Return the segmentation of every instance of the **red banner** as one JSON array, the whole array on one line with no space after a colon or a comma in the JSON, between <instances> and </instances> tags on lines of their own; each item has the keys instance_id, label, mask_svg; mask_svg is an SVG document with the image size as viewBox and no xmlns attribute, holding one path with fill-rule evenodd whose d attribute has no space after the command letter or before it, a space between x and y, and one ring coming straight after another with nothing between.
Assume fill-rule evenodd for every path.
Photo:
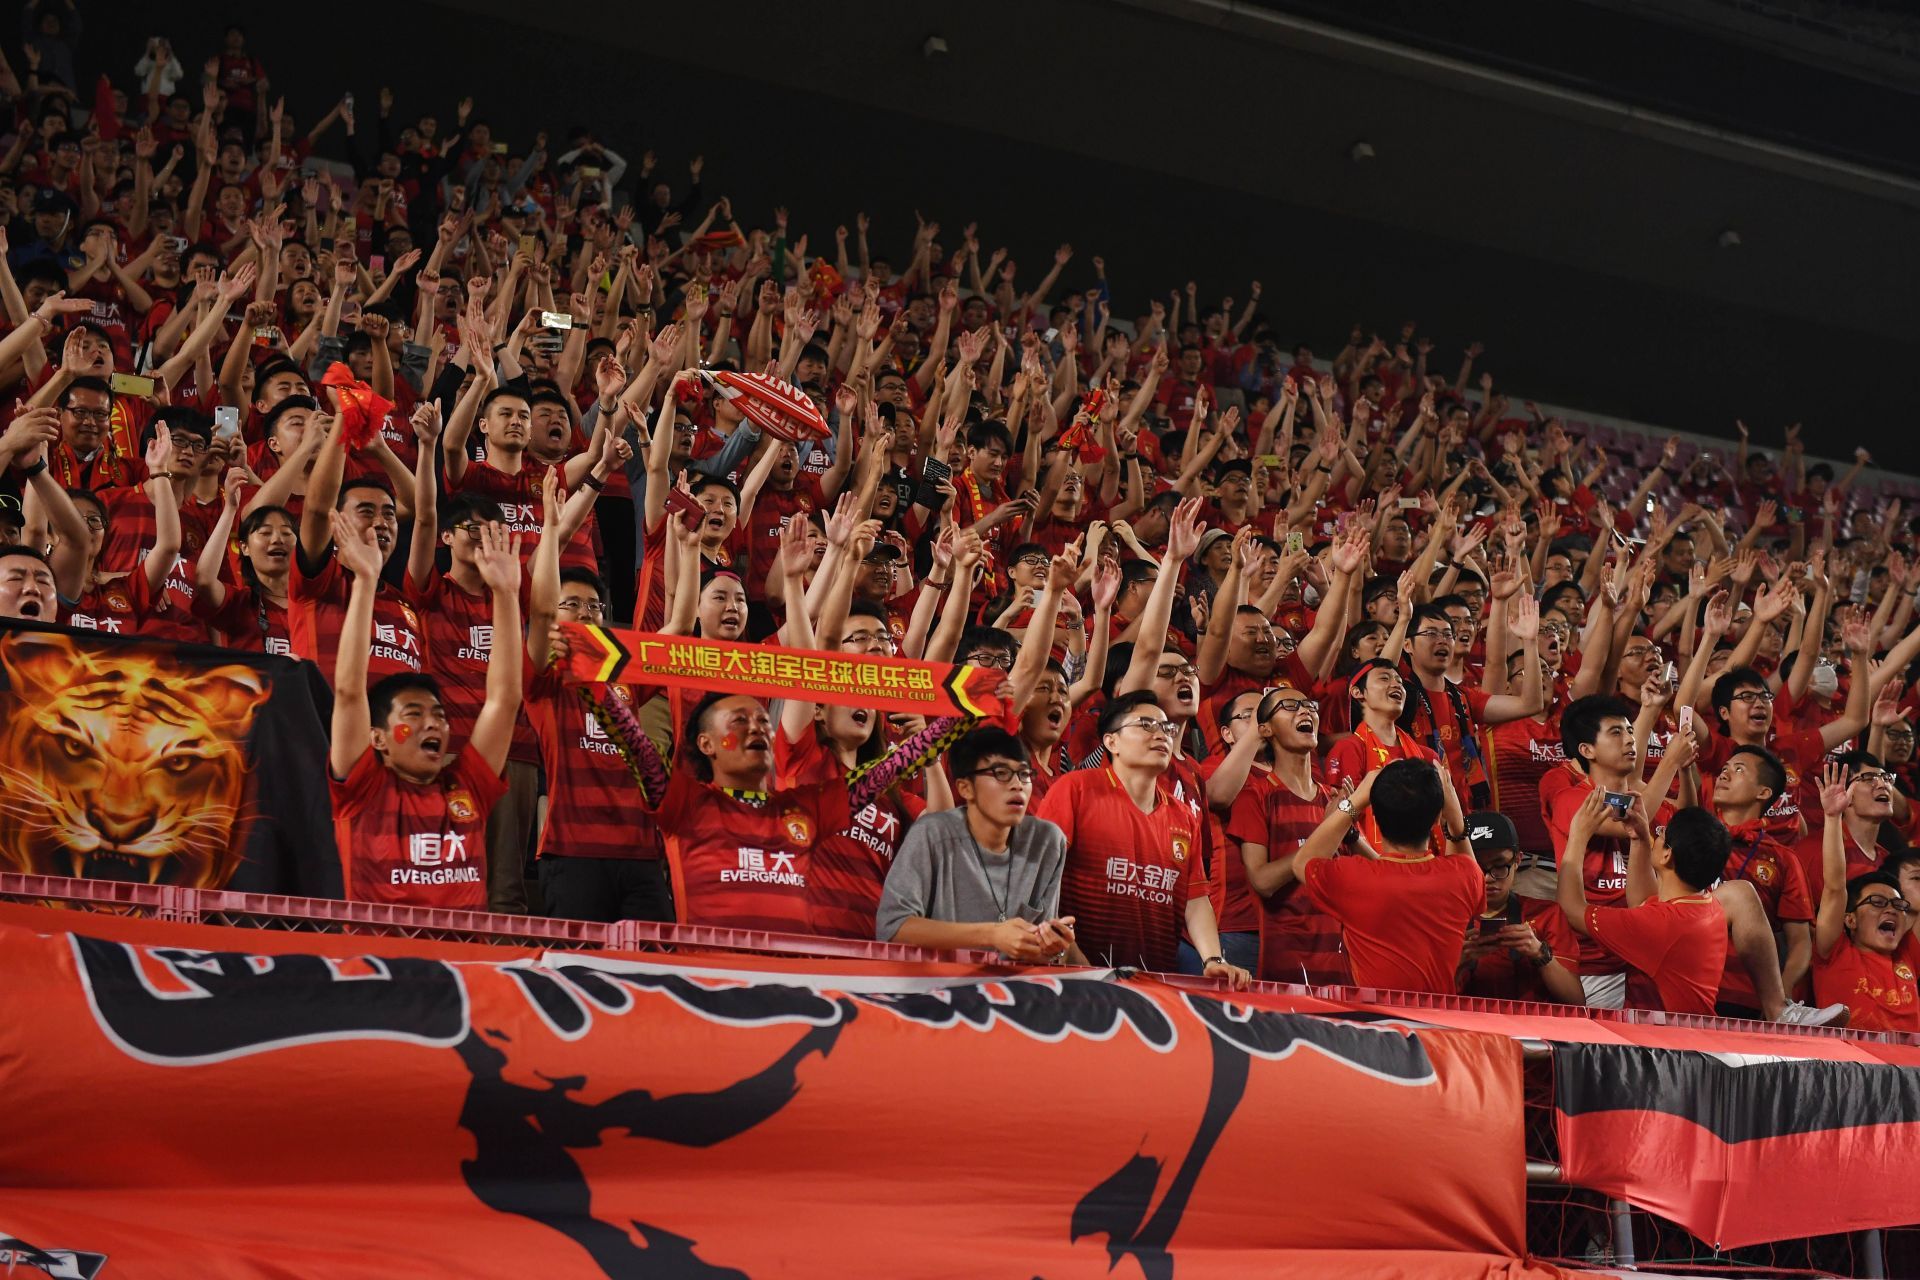
<instances>
[{"instance_id":1,"label":"red banner","mask_svg":"<svg viewBox=\"0 0 1920 1280\"><path fill-rule=\"evenodd\" d=\"M571 644L569 678L590 683L617 682L749 695L767 699L798 697L816 702L872 708L881 713L990 718L1003 715L1003 703L993 692L1005 681L1007 673L991 668L723 641L571 624L563 624Z\"/></svg>"},{"instance_id":2,"label":"red banner","mask_svg":"<svg viewBox=\"0 0 1920 1280\"><path fill-rule=\"evenodd\" d=\"M1030 971L994 980L940 966L815 975L728 968L724 956L660 962L559 953L533 958L313 935L253 950L254 932L195 928L176 946L0 925L0 1088L11 1120L0 1128L0 1233L17 1253L72 1251L76 1273L207 1280L258 1276L502 1277L1113 1276L1558 1276L1521 1260L1524 1204L1520 1051L1498 1035L1367 1026L1266 1010L1148 981Z\"/></svg>"}]
</instances>

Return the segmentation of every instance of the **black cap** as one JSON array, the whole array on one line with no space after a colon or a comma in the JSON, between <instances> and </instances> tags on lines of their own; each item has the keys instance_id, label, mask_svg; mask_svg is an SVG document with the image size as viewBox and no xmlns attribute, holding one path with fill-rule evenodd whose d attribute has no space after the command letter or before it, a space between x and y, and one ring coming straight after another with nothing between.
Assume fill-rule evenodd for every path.
<instances>
[{"instance_id":1,"label":"black cap","mask_svg":"<svg viewBox=\"0 0 1920 1280\"><path fill-rule=\"evenodd\" d=\"M1478 811L1466 817L1467 835L1475 854L1496 851L1518 851L1519 845L1517 830L1509 818L1497 811Z\"/></svg>"},{"instance_id":2,"label":"black cap","mask_svg":"<svg viewBox=\"0 0 1920 1280\"><path fill-rule=\"evenodd\" d=\"M902 557L899 548L891 542L883 541L876 541L872 548L868 551L864 558L866 562L881 561L899 561Z\"/></svg>"},{"instance_id":3,"label":"black cap","mask_svg":"<svg viewBox=\"0 0 1920 1280\"><path fill-rule=\"evenodd\" d=\"M36 193L33 206L34 213L74 213L76 207L68 196L54 188L41 188Z\"/></svg>"}]
</instances>

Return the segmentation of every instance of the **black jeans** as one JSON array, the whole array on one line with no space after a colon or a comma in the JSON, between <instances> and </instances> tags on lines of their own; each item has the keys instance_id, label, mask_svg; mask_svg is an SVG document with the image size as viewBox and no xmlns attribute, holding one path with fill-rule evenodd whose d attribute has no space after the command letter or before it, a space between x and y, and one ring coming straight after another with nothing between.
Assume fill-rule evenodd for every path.
<instances>
[{"instance_id":1,"label":"black jeans","mask_svg":"<svg viewBox=\"0 0 1920 1280\"><path fill-rule=\"evenodd\" d=\"M546 856L539 859L540 885L549 917L608 923L625 918L672 923L675 919L669 877L664 859L605 858Z\"/></svg>"}]
</instances>

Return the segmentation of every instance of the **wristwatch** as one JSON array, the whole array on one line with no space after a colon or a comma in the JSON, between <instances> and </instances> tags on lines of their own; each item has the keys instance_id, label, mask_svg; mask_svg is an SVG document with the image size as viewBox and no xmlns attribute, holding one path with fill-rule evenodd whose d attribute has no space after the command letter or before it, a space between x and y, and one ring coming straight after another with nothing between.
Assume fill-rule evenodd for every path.
<instances>
[{"instance_id":1,"label":"wristwatch","mask_svg":"<svg viewBox=\"0 0 1920 1280\"><path fill-rule=\"evenodd\" d=\"M1536 968L1543 968L1554 961L1555 957L1550 945L1542 940L1540 954L1532 960Z\"/></svg>"},{"instance_id":2,"label":"wristwatch","mask_svg":"<svg viewBox=\"0 0 1920 1280\"><path fill-rule=\"evenodd\" d=\"M1342 796L1336 804L1337 811L1350 817L1355 813L1355 808L1349 796Z\"/></svg>"},{"instance_id":3,"label":"wristwatch","mask_svg":"<svg viewBox=\"0 0 1920 1280\"><path fill-rule=\"evenodd\" d=\"M1226 964L1227 962L1223 956L1219 955L1207 957L1203 960L1203 968L1208 965L1217 964Z\"/></svg>"}]
</instances>

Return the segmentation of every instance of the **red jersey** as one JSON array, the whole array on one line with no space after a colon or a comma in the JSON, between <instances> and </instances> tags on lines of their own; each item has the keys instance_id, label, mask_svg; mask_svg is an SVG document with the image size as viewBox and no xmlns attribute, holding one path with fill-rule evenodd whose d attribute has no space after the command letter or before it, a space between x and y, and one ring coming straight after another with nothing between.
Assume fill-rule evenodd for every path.
<instances>
[{"instance_id":1,"label":"red jersey","mask_svg":"<svg viewBox=\"0 0 1920 1280\"><path fill-rule=\"evenodd\" d=\"M1593 787L1589 779L1576 765L1568 764L1549 771L1542 780L1540 796L1556 867L1561 864L1572 819ZM1626 881L1630 844L1629 840L1596 835L1589 841L1583 871L1585 892L1588 903L1617 908L1626 906ZM1580 939L1578 958L1581 974L1596 975L1620 974L1626 968L1619 959L1587 936Z\"/></svg>"},{"instance_id":2,"label":"red jersey","mask_svg":"<svg viewBox=\"0 0 1920 1280\"><path fill-rule=\"evenodd\" d=\"M218 633L220 643L232 648L285 656L293 655L291 630L288 609L271 601L250 585L226 586L224 600L218 608L212 607L208 593L196 593L193 603L193 615L209 625Z\"/></svg>"},{"instance_id":3,"label":"red jersey","mask_svg":"<svg viewBox=\"0 0 1920 1280\"><path fill-rule=\"evenodd\" d=\"M1824 892L1825 880L1821 831L1816 832L1794 843L1791 848L1804 876L1808 898L1816 909ZM1845 859L1845 876L1847 880L1880 868L1889 852L1877 842L1871 850L1861 848L1849 830L1842 833Z\"/></svg>"},{"instance_id":4,"label":"red jersey","mask_svg":"<svg viewBox=\"0 0 1920 1280\"><path fill-rule=\"evenodd\" d=\"M1319 985L1347 985L1350 980L1339 922L1313 906L1300 882L1295 879L1265 899L1254 894L1260 910L1259 979ZM1316 782L1309 796L1299 797L1269 772L1265 789L1246 787L1235 801L1226 825L1227 836L1237 844L1256 844L1266 848L1268 862L1291 858L1323 820L1332 792Z\"/></svg>"},{"instance_id":5,"label":"red jersey","mask_svg":"<svg viewBox=\"0 0 1920 1280\"><path fill-rule=\"evenodd\" d=\"M346 896L353 900L478 911L487 910L485 827L490 810L506 789L502 780L470 746L463 746L451 765L431 784L403 781L368 747L344 781L329 777L337 846L345 860Z\"/></svg>"},{"instance_id":6,"label":"red jersey","mask_svg":"<svg viewBox=\"0 0 1920 1280\"><path fill-rule=\"evenodd\" d=\"M1490 999L1553 1002L1536 966L1528 960L1517 959L1511 951L1503 949L1480 956L1468 974L1460 990L1463 995ZM1564 967L1578 974L1578 937L1557 903L1515 894L1509 900L1508 920L1513 918L1516 903L1518 919L1530 925Z\"/></svg>"},{"instance_id":7,"label":"red jersey","mask_svg":"<svg viewBox=\"0 0 1920 1280\"><path fill-rule=\"evenodd\" d=\"M163 590L156 595L150 616L142 626L142 633L180 642L206 642L208 629L192 615L193 568L219 516L221 504L209 504L190 498L180 503L181 548L167 574ZM156 515L151 499L140 486L106 491L97 495L108 514L108 531L97 563L100 572L136 575L157 537Z\"/></svg>"},{"instance_id":8,"label":"red jersey","mask_svg":"<svg viewBox=\"0 0 1920 1280\"><path fill-rule=\"evenodd\" d=\"M1813 956L1813 976L1815 999L1822 1004L1845 1003L1852 1012L1847 1025L1851 1030L1920 1033L1920 993L1916 993L1916 968L1920 966L1920 945L1910 931L1890 956L1863 949L1843 934L1827 957Z\"/></svg>"},{"instance_id":9,"label":"red jersey","mask_svg":"<svg viewBox=\"0 0 1920 1280\"><path fill-rule=\"evenodd\" d=\"M288 615L294 654L316 663L330 686L334 678L340 637L350 590L350 576L331 553L317 574L309 576L303 570L297 549L290 585ZM423 672L423 626L413 607L382 581L375 599L368 671L369 683L402 671Z\"/></svg>"},{"instance_id":10,"label":"red jersey","mask_svg":"<svg viewBox=\"0 0 1920 1280\"><path fill-rule=\"evenodd\" d=\"M453 581L450 574L435 574L424 586L408 579L406 597L423 623L427 669L441 687L442 702L455 742L464 743L470 740L478 714L486 702L487 675L495 644L491 590L483 587L481 594L472 594ZM528 763L540 760L539 745L525 715L516 716L509 758Z\"/></svg>"},{"instance_id":11,"label":"red jersey","mask_svg":"<svg viewBox=\"0 0 1920 1280\"><path fill-rule=\"evenodd\" d=\"M548 803L539 839L539 856L657 859L663 856L662 838L636 780L596 716L585 706L576 689L563 683L556 667L534 677L525 702L526 716L537 738L548 789ZM635 707L635 694L628 685L604 685L608 695Z\"/></svg>"},{"instance_id":12,"label":"red jersey","mask_svg":"<svg viewBox=\"0 0 1920 1280\"><path fill-rule=\"evenodd\" d=\"M1061 883L1061 913L1075 917L1080 949L1094 962L1168 972L1175 970L1187 901L1206 895L1207 884L1196 863L1202 836L1192 808L1158 787L1154 811L1143 813L1120 782L1112 766L1075 772L1058 779L1033 813L1058 825L1066 836L1067 852Z\"/></svg>"},{"instance_id":13,"label":"red jersey","mask_svg":"<svg viewBox=\"0 0 1920 1280\"><path fill-rule=\"evenodd\" d=\"M1485 899L1484 879L1474 858L1462 855L1426 856L1414 859L1391 856L1377 860L1353 856L1316 859L1305 867L1304 888L1310 900L1341 924L1356 986L1452 994L1466 933L1481 912Z\"/></svg>"},{"instance_id":14,"label":"red jersey","mask_svg":"<svg viewBox=\"0 0 1920 1280\"><path fill-rule=\"evenodd\" d=\"M1669 1012L1713 1015L1729 949L1725 914L1709 892L1704 892L1673 900L1650 899L1636 907L1588 906L1586 924L1593 942L1651 979L1658 993L1659 1006Z\"/></svg>"},{"instance_id":15,"label":"red jersey","mask_svg":"<svg viewBox=\"0 0 1920 1280\"><path fill-rule=\"evenodd\" d=\"M458 484L450 486L450 492L476 494L496 502L510 531L521 536L520 552L523 563L530 559L543 527L542 487L545 468L529 461L519 473L507 473L483 461L469 460ZM561 568L599 569L599 559L593 549L590 523L583 526L560 552Z\"/></svg>"},{"instance_id":16,"label":"red jersey","mask_svg":"<svg viewBox=\"0 0 1920 1280\"><path fill-rule=\"evenodd\" d=\"M844 827L825 831L815 843L806 885L807 932L836 937L872 939L883 885L910 823L924 811L925 803L908 794L890 792L865 805ZM844 782L844 768L810 727L798 743L788 741L783 731L775 735L776 783L783 788Z\"/></svg>"},{"instance_id":17,"label":"red jersey","mask_svg":"<svg viewBox=\"0 0 1920 1280\"><path fill-rule=\"evenodd\" d=\"M1231 838L1221 818L1202 793L1202 802L1206 808L1212 859L1210 867L1210 897L1215 901L1218 927L1221 932L1259 932L1262 910L1256 893L1247 880L1244 860L1239 853L1239 840ZM1235 807L1250 796L1256 809L1275 784L1271 772L1257 768L1251 771L1234 803ZM1203 785L1210 781L1225 761L1225 755L1215 755L1200 763L1199 776Z\"/></svg>"},{"instance_id":18,"label":"red jersey","mask_svg":"<svg viewBox=\"0 0 1920 1280\"><path fill-rule=\"evenodd\" d=\"M1463 806L1472 807L1475 803L1471 798L1473 784L1486 782L1486 771L1475 735L1484 725L1485 708L1491 696L1476 685L1443 682L1443 689L1423 691L1416 676L1407 677L1407 693L1412 716L1405 721L1404 731L1412 733L1424 746L1444 754L1456 792Z\"/></svg>"},{"instance_id":19,"label":"red jersey","mask_svg":"<svg viewBox=\"0 0 1920 1280\"><path fill-rule=\"evenodd\" d=\"M804 473L796 476L792 489L782 491L766 485L757 496L747 526L749 551L745 587L750 599L763 601L767 595L767 581L779 553L781 535L792 517L805 518L808 511L827 507L818 477Z\"/></svg>"},{"instance_id":20,"label":"red jersey","mask_svg":"<svg viewBox=\"0 0 1920 1280\"><path fill-rule=\"evenodd\" d=\"M1516 829L1520 850L1533 854L1545 854L1553 847L1545 822L1540 797L1540 785L1547 772L1566 762L1557 716L1546 720L1524 717L1491 728L1491 807L1509 817Z\"/></svg>"},{"instance_id":21,"label":"red jersey","mask_svg":"<svg viewBox=\"0 0 1920 1280\"><path fill-rule=\"evenodd\" d=\"M1803 821L1803 804L1808 805L1808 812L1818 815L1817 785L1821 763L1828 751L1818 728L1789 733L1774 733L1766 745L1779 759L1787 772L1787 786L1765 814L1769 833L1777 839L1791 842L1800 839L1809 824ZM1701 751L1698 766L1709 785L1717 777L1738 745L1717 728L1711 728L1707 742Z\"/></svg>"},{"instance_id":22,"label":"red jersey","mask_svg":"<svg viewBox=\"0 0 1920 1280\"><path fill-rule=\"evenodd\" d=\"M144 571L137 570L90 586L70 606L64 599L59 602L59 622L70 627L103 631L110 634L139 634L154 602Z\"/></svg>"},{"instance_id":23,"label":"red jersey","mask_svg":"<svg viewBox=\"0 0 1920 1280\"><path fill-rule=\"evenodd\" d=\"M1754 886L1772 927L1777 931L1786 923L1811 924L1816 914L1801 864L1791 849L1767 836L1764 819L1730 828L1733 845L1721 881L1744 880ZM1720 1000L1756 1010L1761 1002L1751 978L1736 952L1729 951L1720 988Z\"/></svg>"},{"instance_id":24,"label":"red jersey","mask_svg":"<svg viewBox=\"0 0 1920 1280\"><path fill-rule=\"evenodd\" d=\"M846 785L840 780L775 791L758 803L694 778L688 766L675 770L655 819L664 835L679 923L796 933L808 931L807 888L813 850L823 834L845 828L850 818Z\"/></svg>"},{"instance_id":25,"label":"red jersey","mask_svg":"<svg viewBox=\"0 0 1920 1280\"><path fill-rule=\"evenodd\" d=\"M1202 685L1202 703L1198 716L1209 752L1224 754L1227 748L1219 733L1218 710L1244 693L1261 691L1282 684L1304 691L1311 689L1313 678L1293 652L1277 657L1272 674L1261 678L1224 665L1217 680Z\"/></svg>"}]
</instances>

